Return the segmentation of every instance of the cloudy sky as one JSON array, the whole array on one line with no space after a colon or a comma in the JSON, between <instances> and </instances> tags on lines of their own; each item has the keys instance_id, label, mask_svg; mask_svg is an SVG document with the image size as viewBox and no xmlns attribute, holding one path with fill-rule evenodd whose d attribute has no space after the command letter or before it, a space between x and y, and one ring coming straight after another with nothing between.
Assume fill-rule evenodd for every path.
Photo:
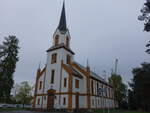
<instances>
[{"instance_id":1,"label":"cloudy sky","mask_svg":"<svg viewBox=\"0 0 150 113\"><path fill-rule=\"evenodd\" d=\"M76 53L75 60L86 66L87 59L89 59L89 62L92 69L99 74L103 74L104 69L109 76L112 68L114 68L114 62L117 57L119 59L118 68L118 73L121 74L125 82L129 81L132 77L131 69L138 66L145 61L150 61L150 55L145 54L145 45L150 38L150 34L143 31L143 23L138 21L137 18L140 13L140 9L145 1L143 0L66 0L66 4L67 24L71 34L71 46L72 50ZM17 65L16 71L14 75L15 82L19 82L27 80L34 84L36 72L40 61L42 67L46 64L46 51L52 44L52 36L54 32L58 25L61 11L62 5L63 0L0 0L0 43L2 43L4 37L10 35L15 35L19 38L21 47L19 55L20 59Z\"/></svg>"}]
</instances>

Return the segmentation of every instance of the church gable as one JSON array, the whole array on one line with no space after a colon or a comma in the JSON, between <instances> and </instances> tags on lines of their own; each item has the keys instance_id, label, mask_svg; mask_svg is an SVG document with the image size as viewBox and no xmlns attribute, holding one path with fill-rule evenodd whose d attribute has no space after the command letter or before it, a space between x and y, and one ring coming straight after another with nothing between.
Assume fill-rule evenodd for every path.
<instances>
[{"instance_id":1,"label":"church gable","mask_svg":"<svg viewBox=\"0 0 150 113\"><path fill-rule=\"evenodd\" d=\"M89 74L84 68L80 68L82 67L77 64L78 63L72 62L71 64L73 68L77 69L79 71L85 76L87 76L85 77L89 76Z\"/></svg>"},{"instance_id":2,"label":"church gable","mask_svg":"<svg viewBox=\"0 0 150 113\"><path fill-rule=\"evenodd\" d=\"M43 70L39 69L38 68L37 75L37 79L40 79L41 75L42 77L46 71L46 67L44 67Z\"/></svg>"},{"instance_id":3,"label":"church gable","mask_svg":"<svg viewBox=\"0 0 150 113\"><path fill-rule=\"evenodd\" d=\"M43 79L45 78L46 66L45 69L44 67L42 71L39 70L37 77L36 87L37 86L36 88L38 94L39 92L39 94L43 92L44 84L45 80Z\"/></svg>"},{"instance_id":4,"label":"church gable","mask_svg":"<svg viewBox=\"0 0 150 113\"><path fill-rule=\"evenodd\" d=\"M62 64L62 68L66 70L68 73L81 79L84 77L75 69L70 65L64 64Z\"/></svg>"}]
</instances>

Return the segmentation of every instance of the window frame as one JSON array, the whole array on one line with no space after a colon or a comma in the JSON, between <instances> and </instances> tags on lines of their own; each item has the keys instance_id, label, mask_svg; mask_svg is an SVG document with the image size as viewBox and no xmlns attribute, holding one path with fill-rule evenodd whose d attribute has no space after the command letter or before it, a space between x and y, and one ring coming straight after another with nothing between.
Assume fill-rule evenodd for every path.
<instances>
[{"instance_id":1,"label":"window frame","mask_svg":"<svg viewBox=\"0 0 150 113\"><path fill-rule=\"evenodd\" d=\"M39 90L43 89L42 88L42 81L40 81L39 84Z\"/></svg>"},{"instance_id":2,"label":"window frame","mask_svg":"<svg viewBox=\"0 0 150 113\"><path fill-rule=\"evenodd\" d=\"M57 53L53 53L51 56L51 64L53 64L57 62Z\"/></svg>"},{"instance_id":3,"label":"window frame","mask_svg":"<svg viewBox=\"0 0 150 113\"><path fill-rule=\"evenodd\" d=\"M94 83L92 79L91 84L91 93L94 94Z\"/></svg>"},{"instance_id":4,"label":"window frame","mask_svg":"<svg viewBox=\"0 0 150 113\"><path fill-rule=\"evenodd\" d=\"M51 82L49 83L54 84L55 72L54 68L52 71L51 69Z\"/></svg>"},{"instance_id":5,"label":"window frame","mask_svg":"<svg viewBox=\"0 0 150 113\"><path fill-rule=\"evenodd\" d=\"M36 104L40 105L40 98L38 98L38 103Z\"/></svg>"},{"instance_id":6,"label":"window frame","mask_svg":"<svg viewBox=\"0 0 150 113\"><path fill-rule=\"evenodd\" d=\"M64 78L64 87L67 87L67 78Z\"/></svg>"},{"instance_id":7,"label":"window frame","mask_svg":"<svg viewBox=\"0 0 150 113\"><path fill-rule=\"evenodd\" d=\"M66 38L66 47L69 47L69 43L70 41L68 35Z\"/></svg>"},{"instance_id":8,"label":"window frame","mask_svg":"<svg viewBox=\"0 0 150 113\"><path fill-rule=\"evenodd\" d=\"M59 43L59 35L56 35L55 37L55 41L54 42L56 47Z\"/></svg>"},{"instance_id":9,"label":"window frame","mask_svg":"<svg viewBox=\"0 0 150 113\"><path fill-rule=\"evenodd\" d=\"M64 97L63 100L63 105L66 105L66 97Z\"/></svg>"},{"instance_id":10,"label":"window frame","mask_svg":"<svg viewBox=\"0 0 150 113\"><path fill-rule=\"evenodd\" d=\"M77 79L75 79L75 88L79 88L80 81Z\"/></svg>"},{"instance_id":11,"label":"window frame","mask_svg":"<svg viewBox=\"0 0 150 113\"><path fill-rule=\"evenodd\" d=\"M68 54L66 57L66 63L69 64L70 64L71 60L71 56Z\"/></svg>"}]
</instances>

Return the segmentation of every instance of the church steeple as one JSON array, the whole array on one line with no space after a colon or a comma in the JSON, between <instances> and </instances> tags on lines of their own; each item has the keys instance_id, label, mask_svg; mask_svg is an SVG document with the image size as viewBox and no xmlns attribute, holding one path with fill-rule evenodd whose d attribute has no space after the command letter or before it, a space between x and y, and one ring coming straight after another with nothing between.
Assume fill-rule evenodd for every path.
<instances>
[{"instance_id":1,"label":"church steeple","mask_svg":"<svg viewBox=\"0 0 150 113\"><path fill-rule=\"evenodd\" d=\"M48 52L52 51L56 49L63 48L69 52L73 55L74 55L74 53L71 49L70 47L70 43L71 37L68 29L66 24L66 20L65 7L65 2L63 2L63 5L61 13L60 21L58 26L55 32L54 33L53 38L53 42L52 47L47 50L47 52Z\"/></svg>"},{"instance_id":2,"label":"church steeple","mask_svg":"<svg viewBox=\"0 0 150 113\"><path fill-rule=\"evenodd\" d=\"M60 21L58 27L59 30L62 31L66 31L67 30L66 21L65 7L65 2L63 2L63 5L61 14Z\"/></svg>"}]
</instances>

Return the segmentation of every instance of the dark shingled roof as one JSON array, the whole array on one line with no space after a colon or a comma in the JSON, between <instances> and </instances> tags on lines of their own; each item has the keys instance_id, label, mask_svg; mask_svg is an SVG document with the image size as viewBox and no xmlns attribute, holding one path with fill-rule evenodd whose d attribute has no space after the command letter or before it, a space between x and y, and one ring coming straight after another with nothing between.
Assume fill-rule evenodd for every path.
<instances>
[{"instance_id":1,"label":"dark shingled roof","mask_svg":"<svg viewBox=\"0 0 150 113\"><path fill-rule=\"evenodd\" d=\"M90 71L91 73L91 77L95 78L96 79L97 79L105 84L106 84L112 87L112 85L107 82L107 81L97 74L95 73L96 72ZM77 62L72 62L78 65L81 69L86 70L86 66L85 68L84 66Z\"/></svg>"},{"instance_id":2,"label":"dark shingled roof","mask_svg":"<svg viewBox=\"0 0 150 113\"><path fill-rule=\"evenodd\" d=\"M74 75L80 77L78 78L83 78L83 76L76 70L78 69L76 69L70 65L66 64L63 64L69 67L72 71Z\"/></svg>"},{"instance_id":3,"label":"dark shingled roof","mask_svg":"<svg viewBox=\"0 0 150 113\"><path fill-rule=\"evenodd\" d=\"M58 27L59 30L62 31L66 31L67 30L66 21L65 7L65 3L63 3L63 6L61 14L60 21Z\"/></svg>"},{"instance_id":4,"label":"dark shingled roof","mask_svg":"<svg viewBox=\"0 0 150 113\"><path fill-rule=\"evenodd\" d=\"M63 48L70 52L74 55L75 54L71 49L66 47L65 44L61 43L63 44L61 44L54 46L53 46L47 50L47 52L55 50L61 48Z\"/></svg>"}]
</instances>

